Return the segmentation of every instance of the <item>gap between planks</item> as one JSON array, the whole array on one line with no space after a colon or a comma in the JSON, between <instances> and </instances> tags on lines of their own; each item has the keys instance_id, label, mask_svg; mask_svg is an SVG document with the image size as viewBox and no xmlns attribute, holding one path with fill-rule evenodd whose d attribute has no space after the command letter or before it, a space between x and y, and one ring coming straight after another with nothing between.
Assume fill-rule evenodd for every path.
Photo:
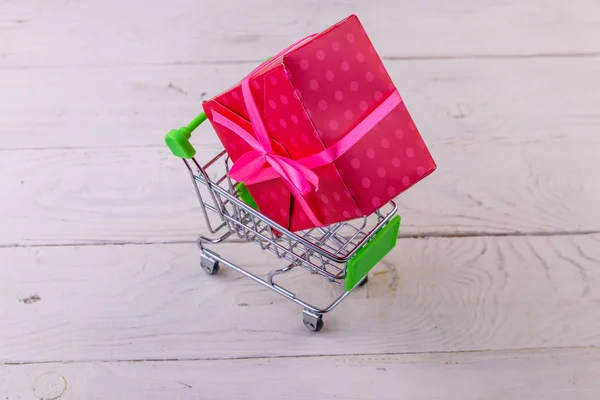
<instances>
[{"instance_id":1,"label":"gap between planks","mask_svg":"<svg viewBox=\"0 0 600 400\"><path fill-rule=\"evenodd\" d=\"M310 359L356 357L372 357L376 358L387 357L403 357L407 359L404 363L409 363L434 361L451 357L463 357L467 359L471 357L480 357L494 359L509 357L514 357L516 353L522 358L541 353L556 353L576 351L581 352L600 352L599 348L595 346L566 346L560 347L509 348L505 349L481 350L439 351L411 352L375 353L366 353L298 354L263 356L200 357L154 358L112 359L54 360L32 361L12 361L0 362L0 367L5 366L38 365L58 363L65 364L106 363L137 363L150 362L155 363L221 361L258 361L278 359Z\"/></svg>"},{"instance_id":2,"label":"gap between planks","mask_svg":"<svg viewBox=\"0 0 600 400\"><path fill-rule=\"evenodd\" d=\"M102 4L71 2L44 4L9 0L7 5L11 12L0 16L0 28L5 39L0 45L3 65L33 65L98 64L177 61L184 62L201 62L209 60L251 60L269 53L311 33L319 32L352 13L357 14L381 55L419 57L470 54L594 53L600 50L594 38L598 31L598 4L593 0L577 0L573 2L536 0L525 2L514 0L499 2L488 0L474 2L469 0L447 1L382 0L369 2L350 0L328 2L265 0L249 3L229 1L218 2L179 0L165 3L129 0L125 7L122 2L110 0ZM139 9L145 9L144 18L139 18Z\"/></svg>"},{"instance_id":3,"label":"gap between planks","mask_svg":"<svg viewBox=\"0 0 600 400\"><path fill-rule=\"evenodd\" d=\"M497 55L491 54L453 55L409 56L385 56L381 57L382 61L436 61L459 60L503 60L558 59L581 58L595 58L600 57L600 52L566 52L564 53L541 53L519 54L501 54ZM265 60L259 59L253 60L219 60L148 63L141 62L133 63L89 64L41 65L43 66L29 65L5 66L0 65L0 70L55 69L84 68L118 68L141 67L194 66L200 65L205 66L232 65L253 65L262 63Z\"/></svg>"},{"instance_id":4,"label":"gap between planks","mask_svg":"<svg viewBox=\"0 0 600 400\"><path fill-rule=\"evenodd\" d=\"M588 230L584 231L530 232L459 232L455 233L435 232L418 235L413 234L403 235L398 235L398 239L416 239L439 238L458 238L481 237L542 237L565 236L583 236L600 234L600 230ZM25 248L48 247L71 247L96 246L156 245L192 244L197 242L193 240L174 240L172 241L114 241L82 242L60 243L39 243L23 244L19 243L7 244L0 244L0 249L5 248ZM242 239L227 240L228 243L246 243L249 241Z\"/></svg>"},{"instance_id":5,"label":"gap between planks","mask_svg":"<svg viewBox=\"0 0 600 400\"><path fill-rule=\"evenodd\" d=\"M353 353L368 354L447 352L535 348L597 347L600 340L594 321L599 321L598 297L600 281L598 236L486 238L403 240L373 271L369 285L350 296L326 320L326 330L316 336L301 325L299 309L288 301L225 267L219 277L208 277L198 269L199 255L189 245L38 248L34 249L4 249L0 263L0 318L6 327L0 331L0 352L4 362L41 361L49 360L226 358ZM322 280L299 270L281 278L282 285L300 296L306 296L321 304L337 295L337 289ZM218 252L234 263L240 263L257 275L263 276L273 268L272 256L249 244L223 244ZM41 300L28 305L20 299L38 295Z\"/></svg>"},{"instance_id":6,"label":"gap between planks","mask_svg":"<svg viewBox=\"0 0 600 400\"><path fill-rule=\"evenodd\" d=\"M153 399L176 398L247 399L250 392L254 398L269 399L309 399L322 398L365 399L385 399L396 400L400 391L404 398L427 400L432 399L526 399L561 400L568 398L597 400L600 388L596 372L600 363L600 353L596 350L571 350L547 352L488 354L464 354L412 356L389 355L370 357L351 356L314 358L222 361L103 363L54 364L7 366L1 369L4 384L0 390L0 396L12 400L32 391L40 398L88 398L91 392L96 399ZM234 376L236 385L231 385Z\"/></svg>"}]
</instances>

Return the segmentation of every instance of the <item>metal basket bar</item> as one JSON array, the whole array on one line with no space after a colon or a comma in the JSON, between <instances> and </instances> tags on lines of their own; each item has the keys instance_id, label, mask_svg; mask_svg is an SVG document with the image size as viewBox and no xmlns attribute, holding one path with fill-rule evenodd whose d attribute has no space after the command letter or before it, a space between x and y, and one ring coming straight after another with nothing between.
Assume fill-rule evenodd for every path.
<instances>
[{"instance_id":1,"label":"metal basket bar","mask_svg":"<svg viewBox=\"0 0 600 400\"><path fill-rule=\"evenodd\" d=\"M197 175L196 179L201 182L208 185L210 189L230 200L234 204L272 227L283 234L284 236L289 237L294 241L298 241L312 250L338 263L345 263L354 255L362 243L372 238L379 228L390 220L396 212L397 208L396 204L392 201L388 202L393 206L393 210L374 227L361 241L357 246L348 253L341 257L324 250L295 233L291 232L282 226L266 217L249 206L229 192L211 181L206 182L203 178Z\"/></svg>"},{"instance_id":2,"label":"metal basket bar","mask_svg":"<svg viewBox=\"0 0 600 400\"><path fill-rule=\"evenodd\" d=\"M209 167L216 163L219 159L225 156L225 167L228 175L229 169L227 151L223 151L203 166L202 168L194 157L192 159L200 173L197 179L202 183L208 186L211 193L215 190L222 192L227 197L233 201L239 206L254 213L259 217L285 235L289 237L294 241L300 239L301 237L290 231L264 216L247 205L239 199L231 194L231 191L226 190L209 179L205 171ZM397 210L395 203L390 202L394 207L393 211L388 214L386 220L381 222L370 231L363 240L369 240L376 232L383 225L394 215ZM325 256L332 259L336 262L346 262L353 256L360 246L355 247L349 253L342 257L326 252ZM310 245L315 251L319 252L318 246ZM233 186L230 179L228 179L230 188ZM377 217L380 217L380 212Z\"/></svg>"},{"instance_id":3,"label":"metal basket bar","mask_svg":"<svg viewBox=\"0 0 600 400\"><path fill-rule=\"evenodd\" d=\"M281 244L281 241L274 240L267 246L262 246L275 253L278 257L287 259L299 265L305 265L312 270L323 270L321 266L311 262L307 255L310 256L310 252L305 251L299 254L294 251L298 246L291 244L291 240L287 239L289 247L287 248ZM255 234L248 239L259 243L263 240L270 240L266 236L262 234L262 231L258 231L238 221L233 221L237 226L246 231L251 231ZM340 279L344 270L343 268L336 266L332 267L336 270L335 274L328 271L324 270L326 276L333 279ZM264 225L263 230L270 227ZM269 229L271 233L273 232Z\"/></svg>"},{"instance_id":4,"label":"metal basket bar","mask_svg":"<svg viewBox=\"0 0 600 400\"><path fill-rule=\"evenodd\" d=\"M318 255L321 263L317 264L312 262L310 258L314 253L309 250L299 254L294 253L292 248L287 248L277 241L271 240L260 231L256 230L240 221L230 216L225 216L235 227L235 231L245 237L249 241L253 241L262 244L262 240L269 242L269 246L260 246L276 254L278 258L283 258L297 265L305 267L313 273L317 273L330 279L339 279L343 278L345 273L344 269L323 260L322 255ZM338 272L333 273L324 268L323 265L329 265ZM249 233L255 234L251 237ZM266 226L262 230L270 227Z\"/></svg>"}]
</instances>

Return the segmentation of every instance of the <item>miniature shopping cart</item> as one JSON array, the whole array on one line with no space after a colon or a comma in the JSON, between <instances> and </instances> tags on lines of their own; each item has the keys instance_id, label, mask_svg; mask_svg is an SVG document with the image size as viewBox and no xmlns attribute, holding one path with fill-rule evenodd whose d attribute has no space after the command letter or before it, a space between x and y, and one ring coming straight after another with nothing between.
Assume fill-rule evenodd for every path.
<instances>
[{"instance_id":1,"label":"miniature shopping cart","mask_svg":"<svg viewBox=\"0 0 600 400\"><path fill-rule=\"evenodd\" d=\"M370 216L318 228L314 228L299 232L292 232L262 214L243 183L234 183L229 175L230 159L224 150L203 166L195 158L195 150L189 141L191 134L207 117L202 112L188 126L169 132L164 140L175 156L182 158L192 180L207 226L213 237L199 236L197 243L201 250L201 267L210 275L216 274L222 264L235 270L303 307L303 321L306 327L313 331L320 331L323 326L323 314L330 312L356 288L368 282L368 272L395 246L400 223L396 205L390 201ZM271 271L266 277L262 278L238 265L231 262L205 246L219 243L234 235L250 242L255 242L263 249L271 252L281 261L282 267ZM275 282L275 276L291 271L297 267L339 286L340 295L332 303L322 308L300 299L292 292Z\"/></svg>"}]
</instances>

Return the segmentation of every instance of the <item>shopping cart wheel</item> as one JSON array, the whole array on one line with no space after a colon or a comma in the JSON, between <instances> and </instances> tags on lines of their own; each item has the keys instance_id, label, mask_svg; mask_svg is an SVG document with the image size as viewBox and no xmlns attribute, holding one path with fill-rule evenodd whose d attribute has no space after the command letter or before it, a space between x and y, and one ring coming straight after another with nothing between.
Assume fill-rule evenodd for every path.
<instances>
[{"instance_id":1,"label":"shopping cart wheel","mask_svg":"<svg viewBox=\"0 0 600 400\"><path fill-rule=\"evenodd\" d=\"M303 322L306 327L310 330L315 332L319 332L323 328L324 324L321 314L316 314L312 312L307 310L303 310Z\"/></svg>"},{"instance_id":2,"label":"shopping cart wheel","mask_svg":"<svg viewBox=\"0 0 600 400\"><path fill-rule=\"evenodd\" d=\"M368 276L364 276L366 277L357 285L360 287L361 287L367 284L369 279Z\"/></svg>"},{"instance_id":3,"label":"shopping cart wheel","mask_svg":"<svg viewBox=\"0 0 600 400\"><path fill-rule=\"evenodd\" d=\"M212 259L203 253L201 256L201 263L200 261L201 266L205 271L207 273L210 275L214 275L219 271L220 267L220 266L218 261Z\"/></svg>"}]
</instances>

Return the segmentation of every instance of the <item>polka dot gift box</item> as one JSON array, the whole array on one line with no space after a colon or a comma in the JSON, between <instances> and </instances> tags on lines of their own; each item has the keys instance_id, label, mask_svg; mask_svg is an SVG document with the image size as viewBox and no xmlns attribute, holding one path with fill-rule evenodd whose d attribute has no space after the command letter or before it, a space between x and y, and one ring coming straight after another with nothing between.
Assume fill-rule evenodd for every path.
<instances>
[{"instance_id":1,"label":"polka dot gift box","mask_svg":"<svg viewBox=\"0 0 600 400\"><path fill-rule=\"evenodd\" d=\"M323 32L305 38L287 48L255 69L237 85L203 104L204 109L233 163L230 173L234 180L245 183L261 212L279 224L293 231L331 224L368 215L434 171L436 166L401 98L358 18L354 14Z\"/></svg>"}]
</instances>

